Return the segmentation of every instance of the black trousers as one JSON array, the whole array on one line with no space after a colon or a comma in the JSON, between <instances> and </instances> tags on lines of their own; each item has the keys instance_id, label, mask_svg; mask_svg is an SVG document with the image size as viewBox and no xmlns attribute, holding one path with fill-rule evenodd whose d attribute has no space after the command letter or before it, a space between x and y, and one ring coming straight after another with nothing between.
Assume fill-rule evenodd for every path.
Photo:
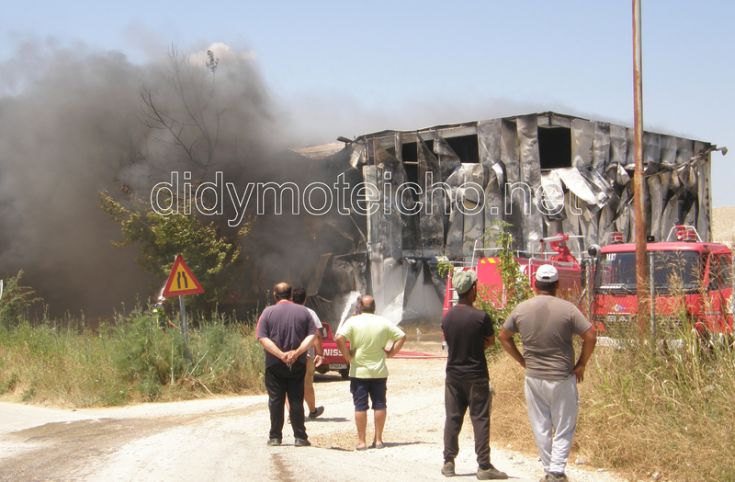
<instances>
[{"instance_id":1,"label":"black trousers","mask_svg":"<svg viewBox=\"0 0 735 482\"><path fill-rule=\"evenodd\" d=\"M283 363L266 368L265 377L265 384L269 398L268 404L269 408L271 425L269 434L269 438L282 439L284 422L284 411L285 397L288 396L290 407L290 416L294 437L306 440L307 436L305 429L305 418L303 405L304 399L304 380L306 369L304 364L297 362L289 368Z\"/></svg>"},{"instance_id":2,"label":"black trousers","mask_svg":"<svg viewBox=\"0 0 735 482\"><path fill-rule=\"evenodd\" d=\"M490 427L490 414L492 398L492 394L488 380L465 381L452 379L448 377L445 382L445 409L446 415L444 431L444 461L454 460L459 451L458 437L461 430L465 414L468 408L473 429L475 442L475 450L479 467L484 469L490 467L490 449L489 445Z\"/></svg>"}]
</instances>

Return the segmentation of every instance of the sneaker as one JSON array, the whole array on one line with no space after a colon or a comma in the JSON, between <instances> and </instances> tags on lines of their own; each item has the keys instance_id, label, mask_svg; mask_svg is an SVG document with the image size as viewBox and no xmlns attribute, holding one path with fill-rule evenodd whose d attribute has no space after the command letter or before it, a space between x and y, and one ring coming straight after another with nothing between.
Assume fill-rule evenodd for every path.
<instances>
[{"instance_id":1,"label":"sneaker","mask_svg":"<svg viewBox=\"0 0 735 482\"><path fill-rule=\"evenodd\" d=\"M451 477L456 475L455 470L455 466L454 461L449 460L451 461L446 461L442 467L441 472L445 477Z\"/></svg>"},{"instance_id":2,"label":"sneaker","mask_svg":"<svg viewBox=\"0 0 735 482\"><path fill-rule=\"evenodd\" d=\"M324 413L324 407L322 406L318 406L314 411L309 413L308 416L309 419L315 419Z\"/></svg>"},{"instance_id":3,"label":"sneaker","mask_svg":"<svg viewBox=\"0 0 735 482\"><path fill-rule=\"evenodd\" d=\"M544 480L547 482L567 482L568 480L567 476L563 473L550 472L546 474L546 476Z\"/></svg>"},{"instance_id":4,"label":"sneaker","mask_svg":"<svg viewBox=\"0 0 735 482\"><path fill-rule=\"evenodd\" d=\"M270 438L267 443L268 446L280 446L282 442L281 439L275 438Z\"/></svg>"},{"instance_id":5,"label":"sneaker","mask_svg":"<svg viewBox=\"0 0 735 482\"><path fill-rule=\"evenodd\" d=\"M299 438L296 438L294 442L294 446L297 447L306 447L311 446L311 444L308 440Z\"/></svg>"},{"instance_id":6,"label":"sneaker","mask_svg":"<svg viewBox=\"0 0 735 482\"><path fill-rule=\"evenodd\" d=\"M498 470L491 464L488 468L485 469L479 468L476 475L478 480L492 480L507 479L508 477L506 473Z\"/></svg>"}]
</instances>

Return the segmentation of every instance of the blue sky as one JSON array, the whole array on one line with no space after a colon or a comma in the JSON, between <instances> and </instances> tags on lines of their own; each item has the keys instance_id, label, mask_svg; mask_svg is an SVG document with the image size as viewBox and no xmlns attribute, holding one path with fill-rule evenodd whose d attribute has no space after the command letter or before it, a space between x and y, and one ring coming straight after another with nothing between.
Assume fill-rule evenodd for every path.
<instances>
[{"instance_id":1,"label":"blue sky","mask_svg":"<svg viewBox=\"0 0 735 482\"><path fill-rule=\"evenodd\" d=\"M224 42L238 49L252 51L273 97L296 123L324 124L314 132L328 141L339 135L351 136L385 128L414 128L536 110L554 110L632 124L631 1L600 2L572 1L339 2L335 1L289 2L220 2L215 6L189 1L128 1L113 7L98 1L56 2L28 2L5 4L0 19L0 63L11 56L17 43L26 39L48 39L65 44L80 42L95 48L120 50L134 62L143 62L173 45L185 50L202 48L213 42ZM732 93L735 2L643 0L644 44L644 122L647 129L681 134L732 148L730 156L713 155L713 197L715 206L735 205L734 175L730 166L735 156L735 131L732 120L735 98Z\"/></svg>"}]
</instances>

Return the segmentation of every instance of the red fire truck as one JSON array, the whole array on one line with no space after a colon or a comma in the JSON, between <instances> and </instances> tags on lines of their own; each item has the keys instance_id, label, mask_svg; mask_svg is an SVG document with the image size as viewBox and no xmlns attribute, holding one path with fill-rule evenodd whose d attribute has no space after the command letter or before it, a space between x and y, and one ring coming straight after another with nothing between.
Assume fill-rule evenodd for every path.
<instances>
[{"instance_id":1,"label":"red fire truck","mask_svg":"<svg viewBox=\"0 0 735 482\"><path fill-rule=\"evenodd\" d=\"M732 333L733 325L732 300L732 251L721 243L703 242L693 226L678 225L672 228L665 242L653 242L646 244L649 257L650 278L655 298L653 312L657 325L668 321L679 324L684 313L688 322L701 333ZM592 248L589 253L595 257L593 292L591 314L599 332L615 335L634 329L638 308L636 292L636 276L635 243L622 243L622 233L611 233L611 243L599 249Z\"/></svg>"},{"instance_id":2,"label":"red fire truck","mask_svg":"<svg viewBox=\"0 0 735 482\"><path fill-rule=\"evenodd\" d=\"M568 245L570 237L567 233L540 239L540 252L531 254L518 253L516 259L523 275L528 277L531 286L535 286L535 273L540 266L546 264L554 265L559 273L559 296L578 304L582 290L582 270L579 260L572 253ZM483 298L498 308L504 306L506 302L506 293L500 269L500 259L496 256L479 256L476 261L474 256L470 265L454 267L454 270L475 270L478 278L478 298ZM452 285L452 272L447 277L442 316L457 303L458 297ZM474 253L481 253L485 250L475 248Z\"/></svg>"}]
</instances>

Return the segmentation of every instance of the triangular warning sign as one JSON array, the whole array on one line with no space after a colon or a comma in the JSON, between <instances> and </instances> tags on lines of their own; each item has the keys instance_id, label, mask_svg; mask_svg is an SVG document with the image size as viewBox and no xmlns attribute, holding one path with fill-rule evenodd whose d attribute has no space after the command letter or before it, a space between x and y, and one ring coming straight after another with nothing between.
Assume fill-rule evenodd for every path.
<instances>
[{"instance_id":1,"label":"triangular warning sign","mask_svg":"<svg viewBox=\"0 0 735 482\"><path fill-rule=\"evenodd\" d=\"M182 255L177 255L164 288L163 296L168 297L198 294L204 293L204 289L184 261Z\"/></svg>"}]
</instances>

